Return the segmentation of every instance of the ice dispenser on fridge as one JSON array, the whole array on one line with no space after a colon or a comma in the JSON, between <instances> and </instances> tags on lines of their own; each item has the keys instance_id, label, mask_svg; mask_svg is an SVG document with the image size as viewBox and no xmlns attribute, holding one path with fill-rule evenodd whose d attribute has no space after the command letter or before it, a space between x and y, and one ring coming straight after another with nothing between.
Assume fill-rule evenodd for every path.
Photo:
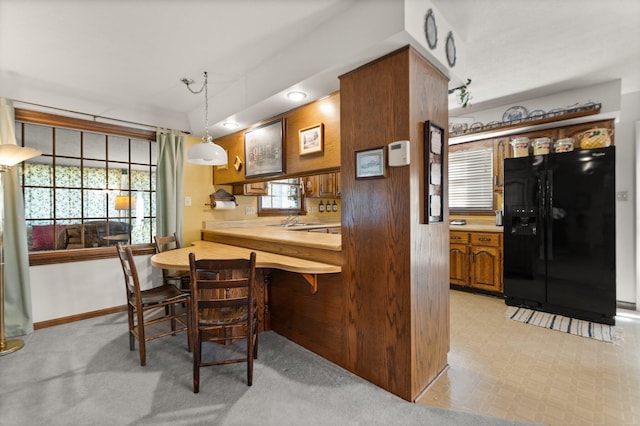
<instances>
[{"instance_id":1,"label":"ice dispenser on fridge","mask_svg":"<svg viewBox=\"0 0 640 426\"><path fill-rule=\"evenodd\" d=\"M511 215L511 228L510 233L518 235L536 235L537 231L537 217L536 208L533 208L518 206L512 208Z\"/></svg>"}]
</instances>

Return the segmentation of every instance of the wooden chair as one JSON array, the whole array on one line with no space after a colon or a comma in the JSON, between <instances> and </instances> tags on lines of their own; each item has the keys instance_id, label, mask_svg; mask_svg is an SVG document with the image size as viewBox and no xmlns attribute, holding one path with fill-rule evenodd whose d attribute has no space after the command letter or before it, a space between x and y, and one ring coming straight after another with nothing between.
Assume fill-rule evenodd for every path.
<instances>
[{"instance_id":1,"label":"wooden chair","mask_svg":"<svg viewBox=\"0 0 640 426\"><path fill-rule=\"evenodd\" d=\"M196 260L194 252L189 255L191 286L192 319L191 338L194 345L193 356L193 393L199 393L199 367L239 362L247 362L247 385L252 386L253 360L257 358L258 344L258 329L257 306L254 298L253 289L255 278L256 252L251 252L250 259L234 259L220 260L206 259ZM225 349L238 355L239 357L202 361L202 343L206 341L225 345ZM246 341L246 352L237 349L232 344L242 340Z\"/></svg>"},{"instance_id":2,"label":"wooden chair","mask_svg":"<svg viewBox=\"0 0 640 426\"><path fill-rule=\"evenodd\" d=\"M146 342L162 337L173 335L182 331L188 331L188 326L191 322L190 307L190 295L181 291L173 285L165 284L145 290L141 290L136 266L131 248L118 243L117 250L124 274L128 314L130 351L135 350L135 339L139 341L140 366L146 366ZM167 321L171 323L170 330L161 331L157 330L151 335L146 335L146 327ZM176 312L176 305L187 305L187 312ZM192 351L191 336L188 332L188 350Z\"/></svg>"},{"instance_id":3,"label":"wooden chair","mask_svg":"<svg viewBox=\"0 0 640 426\"><path fill-rule=\"evenodd\" d=\"M171 271L167 269L162 269L163 281L166 284L172 284L182 290L188 291L190 287L190 277L188 271ZM154 236L155 247L156 253L168 250L181 248L180 240L174 231L173 235L167 236Z\"/></svg>"}]
</instances>

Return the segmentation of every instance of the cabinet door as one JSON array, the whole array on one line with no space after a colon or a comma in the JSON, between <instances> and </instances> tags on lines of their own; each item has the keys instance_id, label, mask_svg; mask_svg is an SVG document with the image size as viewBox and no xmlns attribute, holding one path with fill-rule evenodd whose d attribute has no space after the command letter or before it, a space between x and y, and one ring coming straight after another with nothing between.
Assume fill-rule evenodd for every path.
<instances>
[{"instance_id":1,"label":"cabinet door","mask_svg":"<svg viewBox=\"0 0 640 426\"><path fill-rule=\"evenodd\" d=\"M304 187L305 189L305 197L318 197L317 188L317 181L316 176L308 176L302 178Z\"/></svg>"},{"instance_id":2,"label":"cabinet door","mask_svg":"<svg viewBox=\"0 0 640 426\"><path fill-rule=\"evenodd\" d=\"M267 186L268 186L267 182L257 182L253 183L249 183L242 186L242 193L240 194L236 192L236 185L234 185L234 194L239 195L267 195Z\"/></svg>"},{"instance_id":3,"label":"cabinet door","mask_svg":"<svg viewBox=\"0 0 640 426\"><path fill-rule=\"evenodd\" d=\"M318 180L318 196L321 197L332 197L332 198L336 196L336 190L335 173L330 173L317 176Z\"/></svg>"},{"instance_id":4,"label":"cabinet door","mask_svg":"<svg viewBox=\"0 0 640 426\"><path fill-rule=\"evenodd\" d=\"M469 259L468 252L469 246L461 244L450 244L450 283L453 284L468 286L469 282Z\"/></svg>"},{"instance_id":5,"label":"cabinet door","mask_svg":"<svg viewBox=\"0 0 640 426\"><path fill-rule=\"evenodd\" d=\"M502 261L500 253L501 251L499 247L481 246L471 246L470 281L469 286L485 290L497 292L502 292Z\"/></svg>"},{"instance_id":6,"label":"cabinet door","mask_svg":"<svg viewBox=\"0 0 640 426\"><path fill-rule=\"evenodd\" d=\"M504 137L494 139L494 192L502 192L503 188L503 167L504 159L508 157L509 153L509 147L510 147L508 138ZM498 209L500 206L497 206Z\"/></svg>"}]
</instances>

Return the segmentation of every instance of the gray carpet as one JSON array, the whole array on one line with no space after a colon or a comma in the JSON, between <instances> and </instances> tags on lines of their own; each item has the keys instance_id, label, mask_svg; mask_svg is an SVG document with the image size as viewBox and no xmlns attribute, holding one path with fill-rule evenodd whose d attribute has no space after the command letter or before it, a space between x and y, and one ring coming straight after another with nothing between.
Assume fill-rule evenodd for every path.
<instances>
[{"instance_id":1,"label":"gray carpet","mask_svg":"<svg viewBox=\"0 0 640 426\"><path fill-rule=\"evenodd\" d=\"M407 402L329 362L273 332L260 333L259 357L255 365L253 387L246 386L246 367L244 363L202 368L199 394L192 394L192 371L191 354L186 351L186 334L149 342L147 349L147 367L140 367L137 351L129 352L125 313L121 313L40 330L25 339L25 348L13 354L0 357L0 425L191 425L196 424L219 425L491 425L519 423L425 406Z\"/></svg>"}]
</instances>

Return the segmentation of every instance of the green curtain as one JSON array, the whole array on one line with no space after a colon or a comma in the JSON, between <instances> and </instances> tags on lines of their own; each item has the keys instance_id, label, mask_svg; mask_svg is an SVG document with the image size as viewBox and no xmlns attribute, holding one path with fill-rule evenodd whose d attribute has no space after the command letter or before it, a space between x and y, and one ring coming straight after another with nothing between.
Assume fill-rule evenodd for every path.
<instances>
[{"instance_id":1,"label":"green curtain","mask_svg":"<svg viewBox=\"0 0 640 426\"><path fill-rule=\"evenodd\" d=\"M157 157L156 186L156 235L166 236L176 232L180 240L183 241L182 237L183 227L182 223L183 213L182 205L183 195L183 168L185 137L177 131L157 132L157 147L158 153Z\"/></svg>"},{"instance_id":2,"label":"green curtain","mask_svg":"<svg viewBox=\"0 0 640 426\"><path fill-rule=\"evenodd\" d=\"M1 174L3 181L4 213L4 230L3 235L5 266L5 330L7 338L27 334L33 332L28 250L26 226L24 216L24 203L16 166ZM15 115L12 101L0 97L0 143L4 144L8 143L16 144L15 133Z\"/></svg>"}]
</instances>

